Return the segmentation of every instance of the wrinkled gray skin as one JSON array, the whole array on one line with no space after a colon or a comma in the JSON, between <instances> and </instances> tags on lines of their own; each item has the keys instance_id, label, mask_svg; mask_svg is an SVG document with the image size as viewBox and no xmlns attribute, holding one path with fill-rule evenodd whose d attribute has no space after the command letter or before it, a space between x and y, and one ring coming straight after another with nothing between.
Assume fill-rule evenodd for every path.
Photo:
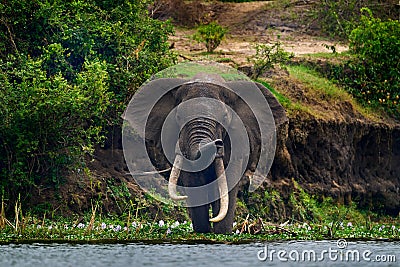
<instances>
[{"instance_id":1,"label":"wrinkled gray skin","mask_svg":"<svg viewBox=\"0 0 400 267\"><path fill-rule=\"evenodd\" d=\"M229 164L234 164L239 172L243 166L246 171L254 172L257 165L261 148L260 130L255 117L250 108L233 92L219 85L211 83L198 82L184 85L180 79L175 79L178 87L163 96L153 109L146 124L146 145L148 153L153 164L159 171L171 167L164 154L161 144L161 128L166 117L174 107L187 100L199 97L207 97L222 101L236 112L244 123L249 137L250 149L249 159L237 159L233 162L229 163L231 147L230 139L221 125L212 120L199 117L185 124L179 136L179 145L184 156L191 160L195 159L198 152L198 144L200 140L212 141L218 139L222 139L224 144L224 155L223 159L225 167ZM236 205L236 201L239 188L249 178L244 175L241 183L236 183L231 174L227 173L227 182L230 187L228 212L223 220L215 223L211 226L209 214L210 204L196 207L189 207L189 212L195 232L202 233L212 232L217 233L231 233ZM189 187L205 185L216 179L214 163L206 169L195 173L182 171L179 176L178 185ZM286 120L285 111L275 98L263 85L256 83L257 87L261 90L271 108L276 124ZM216 113L229 124L232 115L222 106ZM209 191L207 196L195 196L188 194L188 202L199 197L212 199L218 192L218 188ZM191 110L179 112L180 115L207 108L204 103L191 105ZM220 200L211 203L213 217L217 216L220 209ZM180 127L183 118L176 116L176 127ZM257 89L253 83L249 88ZM166 173L166 179L171 173Z\"/></svg>"}]
</instances>

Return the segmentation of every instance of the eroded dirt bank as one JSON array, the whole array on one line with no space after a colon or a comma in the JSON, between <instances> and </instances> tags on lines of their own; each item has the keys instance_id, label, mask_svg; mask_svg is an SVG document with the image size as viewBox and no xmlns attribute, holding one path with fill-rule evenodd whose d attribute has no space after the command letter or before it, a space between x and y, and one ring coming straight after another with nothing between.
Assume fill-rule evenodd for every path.
<instances>
[{"instance_id":1,"label":"eroded dirt bank","mask_svg":"<svg viewBox=\"0 0 400 267\"><path fill-rule=\"evenodd\" d=\"M330 196L339 203L348 204L354 201L362 208L384 212L395 216L399 214L400 208L400 126L369 122L353 119L343 121L335 120L323 120L310 117L305 119L298 116L290 119L286 129L281 131L280 137L281 141L277 149L276 158L271 171L271 175L266 186L276 189L284 196L289 197L288 193L293 189L293 179L311 195L319 197L324 196ZM283 217L291 217L290 211L285 210ZM287 130L287 135L283 134Z\"/></svg>"}]
</instances>

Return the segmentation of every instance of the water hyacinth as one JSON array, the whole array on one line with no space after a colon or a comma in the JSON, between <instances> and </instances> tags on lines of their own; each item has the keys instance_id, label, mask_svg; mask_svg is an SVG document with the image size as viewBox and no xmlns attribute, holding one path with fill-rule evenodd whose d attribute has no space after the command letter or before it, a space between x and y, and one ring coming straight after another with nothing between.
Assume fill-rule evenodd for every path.
<instances>
[{"instance_id":1,"label":"water hyacinth","mask_svg":"<svg viewBox=\"0 0 400 267\"><path fill-rule=\"evenodd\" d=\"M102 222L100 227L101 227L102 230L104 230L108 227L107 226L104 222Z\"/></svg>"},{"instance_id":2,"label":"water hyacinth","mask_svg":"<svg viewBox=\"0 0 400 267\"><path fill-rule=\"evenodd\" d=\"M85 228L85 224L81 223L80 222L77 226L77 228L81 229Z\"/></svg>"},{"instance_id":3,"label":"water hyacinth","mask_svg":"<svg viewBox=\"0 0 400 267\"><path fill-rule=\"evenodd\" d=\"M137 224L138 225L136 222L132 222L132 224L131 224L133 228L137 228Z\"/></svg>"},{"instance_id":4,"label":"water hyacinth","mask_svg":"<svg viewBox=\"0 0 400 267\"><path fill-rule=\"evenodd\" d=\"M165 224L166 223L162 220L160 220L158 224L160 226L158 227L163 227Z\"/></svg>"},{"instance_id":5,"label":"water hyacinth","mask_svg":"<svg viewBox=\"0 0 400 267\"><path fill-rule=\"evenodd\" d=\"M118 225L113 229L115 232L118 232L123 228L119 225Z\"/></svg>"},{"instance_id":6,"label":"water hyacinth","mask_svg":"<svg viewBox=\"0 0 400 267\"><path fill-rule=\"evenodd\" d=\"M347 227L351 227L349 228L353 227L353 224L351 222L348 222Z\"/></svg>"},{"instance_id":7,"label":"water hyacinth","mask_svg":"<svg viewBox=\"0 0 400 267\"><path fill-rule=\"evenodd\" d=\"M179 226L180 225L179 221L175 221L171 226L171 228L175 228Z\"/></svg>"}]
</instances>

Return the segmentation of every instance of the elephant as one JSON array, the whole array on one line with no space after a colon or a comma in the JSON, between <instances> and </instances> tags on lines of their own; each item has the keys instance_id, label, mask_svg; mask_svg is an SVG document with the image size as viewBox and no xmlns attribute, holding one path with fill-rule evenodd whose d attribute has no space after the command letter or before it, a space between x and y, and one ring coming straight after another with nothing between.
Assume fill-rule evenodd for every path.
<instances>
[{"instance_id":1,"label":"elephant","mask_svg":"<svg viewBox=\"0 0 400 267\"><path fill-rule=\"evenodd\" d=\"M163 175L168 181L168 194L175 201L186 201L194 232L200 233L232 233L237 197L240 188L252 178L260 159L261 147L261 130L254 111L233 89L237 88L243 91L259 90L266 101L260 103L267 103L271 112L273 127L284 123L287 119L284 109L270 91L262 84L249 81L226 81L220 74L199 73L191 79L171 78L157 79L149 83L151 87L170 88L162 97L158 99L146 118L144 136L147 155L155 168L160 171L164 170ZM174 132L175 137L171 138L163 132ZM233 137L238 130L247 133ZM195 161L201 166L197 169L191 165ZM247 149L235 149L246 143ZM140 105L135 112L138 114L142 112ZM202 191L196 191L195 188L206 188ZM166 155L167 145L171 155ZM210 219L210 206L213 211ZM177 188L185 188L178 192ZM144 96L141 101L146 101Z\"/></svg>"}]
</instances>

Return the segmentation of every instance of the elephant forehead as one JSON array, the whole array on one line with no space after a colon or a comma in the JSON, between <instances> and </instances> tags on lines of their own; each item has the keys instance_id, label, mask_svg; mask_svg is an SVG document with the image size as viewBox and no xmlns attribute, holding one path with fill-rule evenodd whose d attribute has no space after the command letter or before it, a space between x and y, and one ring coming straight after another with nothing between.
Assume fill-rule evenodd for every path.
<instances>
[{"instance_id":1,"label":"elephant forehead","mask_svg":"<svg viewBox=\"0 0 400 267\"><path fill-rule=\"evenodd\" d=\"M204 97L197 97L199 98L194 98L183 102L178 106L177 111L177 115L181 118L194 118L203 117L213 119L219 121L227 111L225 103L217 99Z\"/></svg>"},{"instance_id":2,"label":"elephant forehead","mask_svg":"<svg viewBox=\"0 0 400 267\"><path fill-rule=\"evenodd\" d=\"M189 99L197 97L205 97L220 98L220 95L221 91L226 90L221 84L213 82L205 81L191 81L187 83L186 83L178 90L181 95L182 100L183 99Z\"/></svg>"}]
</instances>

